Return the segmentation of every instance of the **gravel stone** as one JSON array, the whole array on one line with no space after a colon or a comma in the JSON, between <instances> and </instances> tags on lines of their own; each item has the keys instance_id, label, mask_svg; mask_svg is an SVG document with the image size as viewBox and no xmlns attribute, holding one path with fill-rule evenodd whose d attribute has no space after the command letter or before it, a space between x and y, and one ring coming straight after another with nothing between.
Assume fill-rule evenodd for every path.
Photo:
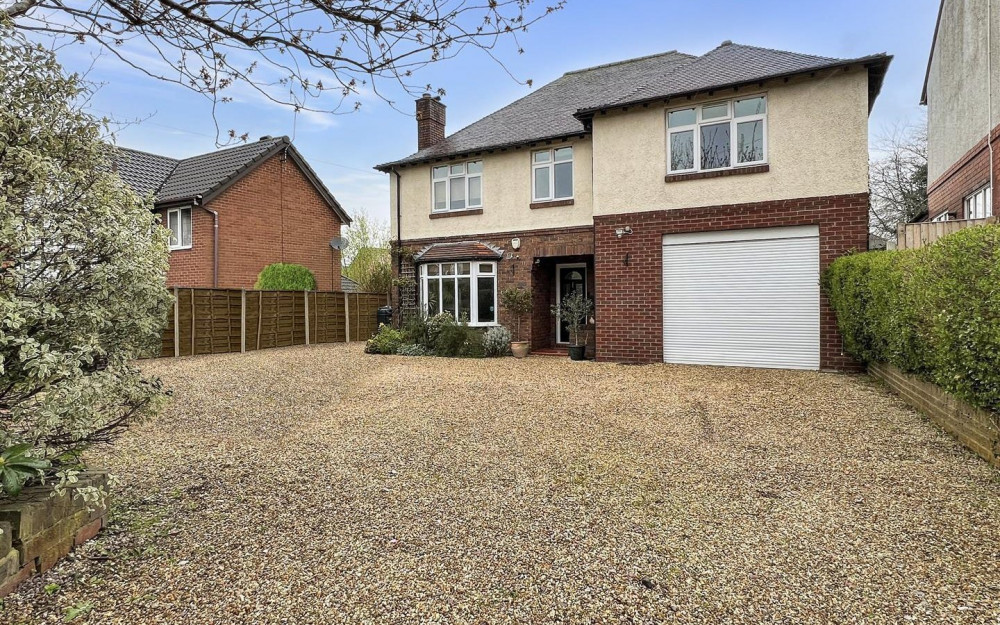
<instances>
[{"instance_id":1,"label":"gravel stone","mask_svg":"<svg viewBox=\"0 0 1000 625\"><path fill-rule=\"evenodd\" d=\"M110 526L96 539L4 600L0 623L59 623L72 606L93 604L77 623L483 623L487 622L752 623L996 623L1000 617L1000 474L863 375L662 365L636 367L546 357L482 360L368 356L354 343L149 361L143 367L163 377L175 396L161 417L133 429L112 448L92 451L92 462L109 467L120 479Z\"/></svg>"}]
</instances>

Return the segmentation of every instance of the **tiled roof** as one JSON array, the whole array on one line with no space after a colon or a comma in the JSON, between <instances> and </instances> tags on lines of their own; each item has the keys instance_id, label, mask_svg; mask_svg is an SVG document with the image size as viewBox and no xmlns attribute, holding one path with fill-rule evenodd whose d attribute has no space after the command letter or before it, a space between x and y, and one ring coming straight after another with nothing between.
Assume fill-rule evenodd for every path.
<instances>
[{"instance_id":1,"label":"tiled roof","mask_svg":"<svg viewBox=\"0 0 1000 625\"><path fill-rule=\"evenodd\" d=\"M198 194L207 195L235 175L256 162L258 158L280 145L286 145L290 143L287 137L267 138L256 142L188 158L179 162L176 168L164 183L157 195L157 199L164 202L176 199L186 199Z\"/></svg>"},{"instance_id":2,"label":"tiled roof","mask_svg":"<svg viewBox=\"0 0 1000 625\"><path fill-rule=\"evenodd\" d=\"M341 291L351 293L360 291L359 285L353 280L346 276L341 275Z\"/></svg>"},{"instance_id":3,"label":"tiled roof","mask_svg":"<svg viewBox=\"0 0 1000 625\"><path fill-rule=\"evenodd\" d=\"M572 116L581 106L596 105L605 99L660 75L669 68L681 65L695 57L673 51L656 55L570 72L490 115L450 135L440 142L392 164L399 164L491 147L520 144L528 141L585 133L584 125Z\"/></svg>"},{"instance_id":4,"label":"tiled roof","mask_svg":"<svg viewBox=\"0 0 1000 625\"><path fill-rule=\"evenodd\" d=\"M387 170L393 166L420 162L483 150L517 146L531 142L588 133L585 120L601 109L674 96L686 95L719 88L858 63L871 63L881 70L870 74L870 103L877 97L885 67L892 58L884 54L854 59L838 59L780 51L725 42L710 52L698 57L674 51L570 72L521 99L448 136L442 141L400 160L379 165L375 169Z\"/></svg>"},{"instance_id":5,"label":"tiled roof","mask_svg":"<svg viewBox=\"0 0 1000 625\"><path fill-rule=\"evenodd\" d=\"M464 260L495 260L503 256L502 250L477 241L466 241L462 242L436 243L427 246L414 255L414 260L418 262L453 261Z\"/></svg>"},{"instance_id":6,"label":"tiled roof","mask_svg":"<svg viewBox=\"0 0 1000 625\"><path fill-rule=\"evenodd\" d=\"M844 59L816 56L737 44L727 42L675 70L666 72L647 84L639 85L595 107L581 106L582 111L627 104L698 92L733 85L749 83L772 77L793 75L877 58L884 55L854 59Z\"/></svg>"},{"instance_id":7,"label":"tiled roof","mask_svg":"<svg viewBox=\"0 0 1000 625\"><path fill-rule=\"evenodd\" d=\"M115 160L115 169L124 182L136 192L142 195L155 195L180 161L167 157L125 148L118 148Z\"/></svg>"},{"instance_id":8,"label":"tiled roof","mask_svg":"<svg viewBox=\"0 0 1000 625\"><path fill-rule=\"evenodd\" d=\"M351 224L350 218L308 164L295 149L288 136L276 137L262 137L259 141L183 159L175 159L121 147L116 148L114 167L122 179L134 190L143 195L151 194L157 204L185 201L201 196L207 202L269 156L285 149L324 198L338 214L345 225Z\"/></svg>"}]
</instances>

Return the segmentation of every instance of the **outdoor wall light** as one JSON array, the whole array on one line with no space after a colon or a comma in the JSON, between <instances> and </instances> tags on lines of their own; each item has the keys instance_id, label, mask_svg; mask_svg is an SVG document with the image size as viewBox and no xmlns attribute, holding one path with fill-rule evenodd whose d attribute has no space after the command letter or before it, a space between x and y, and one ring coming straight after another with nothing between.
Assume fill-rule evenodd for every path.
<instances>
[{"instance_id":1,"label":"outdoor wall light","mask_svg":"<svg viewBox=\"0 0 1000 625\"><path fill-rule=\"evenodd\" d=\"M624 226L615 230L616 237L620 239L624 235L631 235L633 232L630 226Z\"/></svg>"}]
</instances>

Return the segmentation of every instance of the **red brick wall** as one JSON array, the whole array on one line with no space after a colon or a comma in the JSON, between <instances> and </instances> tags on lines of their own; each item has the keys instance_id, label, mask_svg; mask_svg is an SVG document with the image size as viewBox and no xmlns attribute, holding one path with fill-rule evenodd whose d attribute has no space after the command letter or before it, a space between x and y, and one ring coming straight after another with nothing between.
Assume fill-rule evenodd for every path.
<instances>
[{"instance_id":1,"label":"red brick wall","mask_svg":"<svg viewBox=\"0 0 1000 625\"><path fill-rule=\"evenodd\" d=\"M931 181L928 186L928 218L931 219L944 212L954 213L960 219L968 218L964 213L964 198L990 182L990 157L987 139L985 137L950 167L935 181ZM1000 125L992 131L994 152L1000 151ZM1000 215L1000 195L993 193L993 215ZM994 178L1000 176L1000 154L994 154Z\"/></svg>"},{"instance_id":2,"label":"red brick wall","mask_svg":"<svg viewBox=\"0 0 1000 625\"><path fill-rule=\"evenodd\" d=\"M213 287L213 216L206 211L199 208L192 208L192 248L185 250L174 250L170 252L170 260L167 278L167 286L206 287ZM167 223L165 210L158 210L163 226Z\"/></svg>"},{"instance_id":3,"label":"red brick wall","mask_svg":"<svg viewBox=\"0 0 1000 625\"><path fill-rule=\"evenodd\" d=\"M504 250L505 254L498 262L498 292L510 286L519 286L531 290L533 294L533 311L531 317L521 321L521 334L523 339L530 340L533 349L551 346L554 339L555 321L549 309L555 303L554 260L545 260L536 265L535 259L552 259L559 257L559 262L575 262L590 259L594 251L593 229L589 227L568 228L486 234L472 234L465 236L403 241L403 246L417 253L429 244L453 241L479 241ZM499 320L514 333L516 324L514 319L501 308ZM519 250L511 249L510 240L515 237L519 238L521 243ZM588 274L593 275L592 261Z\"/></svg>"},{"instance_id":4,"label":"red brick wall","mask_svg":"<svg viewBox=\"0 0 1000 625\"><path fill-rule=\"evenodd\" d=\"M294 162L279 153L242 178L206 206L219 213L219 288L251 288L262 268L274 262L303 264L314 272L319 290L340 290L341 254L328 246L330 239L340 235L342 223ZM195 207L192 212L193 224L192 249L172 251L167 281L169 286L213 287L213 217L205 210Z\"/></svg>"},{"instance_id":5,"label":"red brick wall","mask_svg":"<svg viewBox=\"0 0 1000 625\"><path fill-rule=\"evenodd\" d=\"M673 233L818 224L820 233L820 269L824 269L837 257L853 250L867 250L868 222L868 194L850 195L659 211L595 217L597 359L638 363L662 361L662 236ZM825 297L820 298L820 362L823 369L858 369L858 364L844 354L835 316ZM630 226L634 233L620 239L615 236L615 228ZM625 255L629 254L629 265L624 264Z\"/></svg>"}]
</instances>

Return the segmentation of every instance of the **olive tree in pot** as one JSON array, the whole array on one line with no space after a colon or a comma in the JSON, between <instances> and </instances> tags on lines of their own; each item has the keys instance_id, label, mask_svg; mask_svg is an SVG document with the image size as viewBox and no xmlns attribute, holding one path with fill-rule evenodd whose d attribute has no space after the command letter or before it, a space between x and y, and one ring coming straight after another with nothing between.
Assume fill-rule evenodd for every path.
<instances>
[{"instance_id":1,"label":"olive tree in pot","mask_svg":"<svg viewBox=\"0 0 1000 625\"><path fill-rule=\"evenodd\" d=\"M566 323L570 338L569 355L572 360L584 360L586 347L589 334L588 321L593 311L593 302L581 293L577 292L566 296L558 305L553 307L552 311L561 321Z\"/></svg>"},{"instance_id":2,"label":"olive tree in pot","mask_svg":"<svg viewBox=\"0 0 1000 625\"><path fill-rule=\"evenodd\" d=\"M515 357L520 358L527 356L530 350L528 341L521 340L521 319L532 311L532 300L531 293L524 288L511 286L501 292L501 305L516 318L516 340L510 343L511 351Z\"/></svg>"}]
</instances>

